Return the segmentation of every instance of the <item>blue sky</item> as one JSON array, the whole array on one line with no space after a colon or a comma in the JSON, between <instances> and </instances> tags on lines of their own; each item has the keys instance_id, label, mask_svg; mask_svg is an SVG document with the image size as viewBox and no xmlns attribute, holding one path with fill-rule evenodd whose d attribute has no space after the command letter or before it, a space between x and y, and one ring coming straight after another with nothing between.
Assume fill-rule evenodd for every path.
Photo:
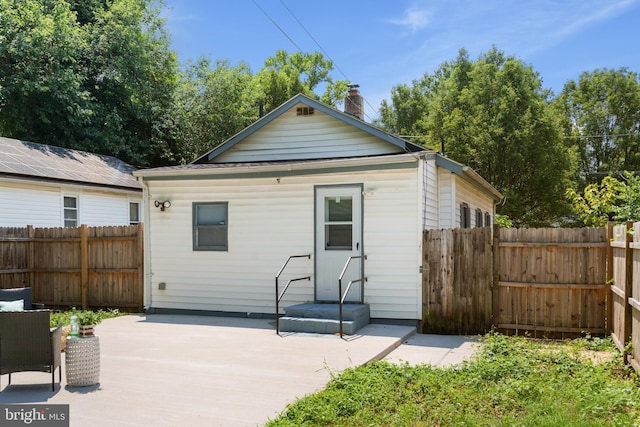
<instances>
[{"instance_id":1,"label":"blue sky","mask_svg":"<svg viewBox=\"0 0 640 427\"><path fill-rule=\"evenodd\" d=\"M318 2L284 0L165 0L166 6L162 13L172 40L172 46L182 63L203 55L215 60L228 59L233 66L245 61L255 73L262 67L266 59L280 49L292 52L300 49L310 52L323 50L337 64L332 77L360 84L361 95L365 97L367 121L373 119L382 99L389 99L391 90L396 85L406 83L436 70L442 62L455 59L460 48L465 48L473 60L494 46L528 63L541 75L543 86L559 93L567 81L578 78L581 72L602 68L626 67L640 73L640 0L461 0L457 1L431 0L427 1L409 0L325 0Z\"/></svg>"}]
</instances>

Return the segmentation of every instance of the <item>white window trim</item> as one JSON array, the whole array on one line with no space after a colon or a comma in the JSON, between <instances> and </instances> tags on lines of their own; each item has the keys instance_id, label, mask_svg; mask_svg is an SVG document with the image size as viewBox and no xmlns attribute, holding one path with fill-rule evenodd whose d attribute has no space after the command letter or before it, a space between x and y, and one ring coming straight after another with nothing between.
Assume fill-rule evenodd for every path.
<instances>
[{"instance_id":1,"label":"white window trim","mask_svg":"<svg viewBox=\"0 0 640 427\"><path fill-rule=\"evenodd\" d=\"M214 201L210 202L192 202L192 237L193 251L204 251L225 252L229 251L229 201ZM196 214L197 206L201 206L203 205L223 205L225 208L225 223L223 227L226 229L226 239L224 245L216 246L207 246L203 247L197 245L197 233Z\"/></svg>"},{"instance_id":2,"label":"white window trim","mask_svg":"<svg viewBox=\"0 0 640 427\"><path fill-rule=\"evenodd\" d=\"M126 214L127 222L131 225L135 225L143 222L143 217L142 200L130 198L128 198L127 203L127 216ZM138 205L138 221L136 222L131 222L130 207L131 203L137 203Z\"/></svg>"},{"instance_id":3,"label":"white window trim","mask_svg":"<svg viewBox=\"0 0 640 427\"><path fill-rule=\"evenodd\" d=\"M77 193L62 193L61 198L61 227L67 227L65 221L65 213L66 209L64 202L65 198L74 198L76 201L76 223L75 227L82 225L81 218L81 204L80 195Z\"/></svg>"}]
</instances>

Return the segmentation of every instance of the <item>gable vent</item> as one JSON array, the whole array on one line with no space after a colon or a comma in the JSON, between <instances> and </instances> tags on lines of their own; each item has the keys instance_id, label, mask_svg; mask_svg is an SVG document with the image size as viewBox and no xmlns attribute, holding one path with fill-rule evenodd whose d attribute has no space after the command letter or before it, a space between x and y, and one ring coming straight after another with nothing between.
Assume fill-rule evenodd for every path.
<instances>
[{"instance_id":1,"label":"gable vent","mask_svg":"<svg viewBox=\"0 0 640 427\"><path fill-rule=\"evenodd\" d=\"M297 116L306 116L313 115L314 113L314 108L305 106L306 107L298 107L297 110Z\"/></svg>"}]
</instances>

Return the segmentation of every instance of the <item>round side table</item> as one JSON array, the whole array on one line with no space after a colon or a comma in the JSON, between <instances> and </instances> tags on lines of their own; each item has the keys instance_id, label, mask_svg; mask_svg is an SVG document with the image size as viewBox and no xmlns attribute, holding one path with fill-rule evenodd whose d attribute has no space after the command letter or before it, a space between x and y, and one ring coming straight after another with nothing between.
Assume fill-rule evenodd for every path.
<instances>
[{"instance_id":1,"label":"round side table","mask_svg":"<svg viewBox=\"0 0 640 427\"><path fill-rule=\"evenodd\" d=\"M100 355L99 338L95 336L92 337L78 338L67 339L65 354L66 381L68 386L89 386L99 384L100 364Z\"/></svg>"}]
</instances>

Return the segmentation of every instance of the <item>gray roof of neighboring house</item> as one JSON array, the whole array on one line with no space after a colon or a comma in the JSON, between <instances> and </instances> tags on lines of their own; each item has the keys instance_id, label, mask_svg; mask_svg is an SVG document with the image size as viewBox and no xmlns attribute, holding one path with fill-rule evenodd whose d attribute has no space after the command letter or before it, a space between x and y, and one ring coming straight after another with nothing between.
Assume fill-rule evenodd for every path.
<instances>
[{"instance_id":1,"label":"gray roof of neighboring house","mask_svg":"<svg viewBox=\"0 0 640 427\"><path fill-rule=\"evenodd\" d=\"M136 170L136 168L114 157L36 143L0 137L0 176L9 176L15 178L42 181L51 181L140 191L142 187L131 173Z\"/></svg>"}]
</instances>

